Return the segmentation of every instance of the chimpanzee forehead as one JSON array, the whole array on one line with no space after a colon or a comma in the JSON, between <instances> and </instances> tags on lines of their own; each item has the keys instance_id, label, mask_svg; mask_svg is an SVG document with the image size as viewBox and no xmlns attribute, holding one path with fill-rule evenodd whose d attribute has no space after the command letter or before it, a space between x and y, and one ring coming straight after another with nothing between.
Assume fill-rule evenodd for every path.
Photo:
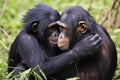
<instances>
[{"instance_id":1,"label":"chimpanzee forehead","mask_svg":"<svg viewBox=\"0 0 120 80\"><path fill-rule=\"evenodd\" d=\"M75 28L77 24L78 20L77 15L69 13L63 13L61 17L60 22L65 24L67 28Z\"/></svg>"},{"instance_id":2,"label":"chimpanzee forehead","mask_svg":"<svg viewBox=\"0 0 120 80\"><path fill-rule=\"evenodd\" d=\"M70 19L68 18L74 19L78 16L74 14L64 13L62 14L64 15L62 15L60 20L63 21Z\"/></svg>"}]
</instances>

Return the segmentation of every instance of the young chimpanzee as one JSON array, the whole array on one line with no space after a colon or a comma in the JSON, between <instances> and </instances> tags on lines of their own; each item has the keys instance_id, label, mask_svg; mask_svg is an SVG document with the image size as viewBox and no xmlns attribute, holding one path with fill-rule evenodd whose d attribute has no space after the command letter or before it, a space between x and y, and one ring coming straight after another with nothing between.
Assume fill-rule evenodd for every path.
<instances>
[{"instance_id":1,"label":"young chimpanzee","mask_svg":"<svg viewBox=\"0 0 120 80\"><path fill-rule=\"evenodd\" d=\"M60 19L60 17L59 13L55 10L46 5L43 4L37 5L36 8L30 10L27 14L24 19L24 27L18 35L12 45L10 49L8 61L8 72L10 72L13 70L15 70L14 74L24 71L23 70L18 68L26 68L24 69L32 68L36 67L38 64L47 77L49 79L51 76L56 74L56 72L68 65L73 61L73 62L79 58L83 59L87 57L89 57L89 55L93 55L99 50L101 49L97 48L97 45L101 45L101 40L98 41L99 37L100 36L90 36L86 38L90 44L86 43L86 41L82 41L82 44L80 43L77 44L80 46L83 44L85 44L84 49L82 49L79 47L78 46L73 48L70 50L61 54L60 53L62 52L58 49L57 44L57 43L59 32L60 32L58 27L56 26L58 25L53 25L54 22ZM34 70L40 75L41 75L38 68ZM90 53L85 52L88 50ZM83 54L84 52L84 56ZM58 55L59 53L60 55ZM96 38L98 39L95 39Z\"/></svg>"},{"instance_id":2,"label":"young chimpanzee","mask_svg":"<svg viewBox=\"0 0 120 80\"><path fill-rule=\"evenodd\" d=\"M101 36L102 40L102 49L92 56L91 55L87 58L83 60L79 61L77 61L73 63L67 67L60 71L58 72L61 73L56 75L60 75L61 79L64 79L70 77L79 77L80 79L81 80L112 80L113 75L116 68L117 62L117 55L116 48L114 44L106 30L100 25L96 23L94 19L91 17L89 13L80 7L78 6L74 6L64 11L62 14L60 21L57 21L56 24L58 24L60 27L60 32L58 40L58 45L61 50L68 50L72 49L73 45L75 47L79 46L78 52L75 53L81 53L82 48L83 49L86 49L85 45L92 45L90 44L92 43L87 41L89 40L85 39L86 37L91 35L92 34L96 36L100 35ZM88 53L92 53L92 48L91 46L91 50L87 50L83 52L83 56L85 56ZM99 41L100 38L100 37L99 37L94 38L98 40L96 40L96 42ZM80 45L75 45L79 40ZM81 42L81 41L85 41L86 43ZM92 44L96 44L95 42ZM96 49L95 47L94 49ZM85 52L86 54L84 54ZM55 75L54 77L56 77ZM99 45L98 46L99 48ZM65 74L62 74L63 73Z\"/></svg>"}]
</instances>

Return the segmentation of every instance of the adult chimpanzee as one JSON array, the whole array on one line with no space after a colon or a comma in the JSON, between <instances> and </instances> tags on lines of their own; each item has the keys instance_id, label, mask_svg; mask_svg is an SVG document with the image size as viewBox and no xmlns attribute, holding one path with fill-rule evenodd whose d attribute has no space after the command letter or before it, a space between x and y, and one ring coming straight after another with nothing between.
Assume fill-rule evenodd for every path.
<instances>
[{"instance_id":1,"label":"adult chimpanzee","mask_svg":"<svg viewBox=\"0 0 120 80\"><path fill-rule=\"evenodd\" d=\"M102 44L103 44L101 48L102 48L101 51L97 52L100 54L96 54L90 57L85 59L85 60L78 61L74 63L73 63L60 71L59 72L59 73L52 77L55 77L59 74L61 79L64 79L68 77L80 77L80 80L112 80L113 75L116 68L117 62L117 54L115 46L109 35L105 29L100 25L98 25L88 12L83 9L82 8L78 6L74 6L66 10L62 13L61 20L56 22L60 27L60 32L58 40L58 45L61 50L68 50L72 48L78 41L81 41L88 36L92 34L98 34L101 36L102 40ZM85 49L84 45L88 45L87 44L81 43L82 44L80 50L79 49L80 53L82 49ZM92 52L90 51L89 50L85 52ZM87 39L86 42L87 43L88 43ZM76 46L78 46L77 44ZM62 74L63 73L65 74Z\"/></svg>"},{"instance_id":2,"label":"adult chimpanzee","mask_svg":"<svg viewBox=\"0 0 120 80\"><path fill-rule=\"evenodd\" d=\"M88 40L87 42L83 40L82 43L77 43L77 45L82 46L82 44L85 44L83 49L77 46L68 51L61 54L60 54L61 52L57 46L57 43L59 31L59 27L55 27L58 25L54 25L54 22L60 19L60 17L59 13L55 10L46 5L40 4L42 5L39 5L35 8L30 10L27 14L24 19L24 27L15 40L12 45L9 53L8 66L8 72L11 72L14 68L15 72L13 73L17 74L19 72L24 71L16 68L26 68L24 69L32 68L36 67L38 64L48 78L51 77L52 74L54 74L62 68L68 65L73 61L73 62L77 60L77 58L81 59L81 60L87 57L89 57L89 55L94 55L99 49L98 45L101 45L101 41L98 36L93 35L85 38ZM38 74L42 74L39 71L39 69L35 69L35 70ZM89 53L87 52L85 51L89 51ZM59 54L61 55L58 55Z\"/></svg>"}]
</instances>

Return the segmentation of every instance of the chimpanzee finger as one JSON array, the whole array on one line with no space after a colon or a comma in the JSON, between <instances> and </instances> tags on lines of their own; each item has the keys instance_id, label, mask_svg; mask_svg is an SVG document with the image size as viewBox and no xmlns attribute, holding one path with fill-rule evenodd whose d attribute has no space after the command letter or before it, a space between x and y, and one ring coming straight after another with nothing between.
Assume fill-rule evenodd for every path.
<instances>
[{"instance_id":1,"label":"chimpanzee finger","mask_svg":"<svg viewBox=\"0 0 120 80\"><path fill-rule=\"evenodd\" d=\"M100 36L97 40L92 43L92 45L95 45L97 49L101 44L102 46L102 40Z\"/></svg>"},{"instance_id":2,"label":"chimpanzee finger","mask_svg":"<svg viewBox=\"0 0 120 80\"><path fill-rule=\"evenodd\" d=\"M102 44L101 42L100 44L98 44L96 48L99 49L97 48L101 48Z\"/></svg>"},{"instance_id":3,"label":"chimpanzee finger","mask_svg":"<svg viewBox=\"0 0 120 80\"><path fill-rule=\"evenodd\" d=\"M99 35L98 34L94 34L96 35L92 35L94 36L89 39L93 41L98 39L99 37Z\"/></svg>"},{"instance_id":4,"label":"chimpanzee finger","mask_svg":"<svg viewBox=\"0 0 120 80\"><path fill-rule=\"evenodd\" d=\"M97 44L97 47L95 48L100 48L102 45L102 40L100 36L99 41Z\"/></svg>"}]
</instances>

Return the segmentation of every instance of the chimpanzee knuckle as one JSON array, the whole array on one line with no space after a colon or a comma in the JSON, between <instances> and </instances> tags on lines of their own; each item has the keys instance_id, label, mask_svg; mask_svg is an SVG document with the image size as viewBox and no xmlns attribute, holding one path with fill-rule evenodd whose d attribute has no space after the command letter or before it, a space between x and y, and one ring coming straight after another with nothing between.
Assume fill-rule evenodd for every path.
<instances>
[{"instance_id":1,"label":"chimpanzee knuckle","mask_svg":"<svg viewBox=\"0 0 120 80\"><path fill-rule=\"evenodd\" d=\"M94 46L98 43L95 42L93 42L92 45Z\"/></svg>"},{"instance_id":2,"label":"chimpanzee knuckle","mask_svg":"<svg viewBox=\"0 0 120 80\"><path fill-rule=\"evenodd\" d=\"M101 44L102 43L102 39L100 38L95 41L97 45L98 44Z\"/></svg>"},{"instance_id":3,"label":"chimpanzee knuckle","mask_svg":"<svg viewBox=\"0 0 120 80\"><path fill-rule=\"evenodd\" d=\"M99 36L100 35L96 34L95 33L94 38L98 38Z\"/></svg>"},{"instance_id":4,"label":"chimpanzee knuckle","mask_svg":"<svg viewBox=\"0 0 120 80\"><path fill-rule=\"evenodd\" d=\"M99 39L98 38L97 44L101 44L103 42Z\"/></svg>"},{"instance_id":5,"label":"chimpanzee knuckle","mask_svg":"<svg viewBox=\"0 0 120 80\"><path fill-rule=\"evenodd\" d=\"M92 41L98 39L100 37L98 36L100 35L96 34L92 37L91 38Z\"/></svg>"},{"instance_id":6,"label":"chimpanzee knuckle","mask_svg":"<svg viewBox=\"0 0 120 80\"><path fill-rule=\"evenodd\" d=\"M99 40L102 41L102 39L103 38L99 37Z\"/></svg>"},{"instance_id":7,"label":"chimpanzee knuckle","mask_svg":"<svg viewBox=\"0 0 120 80\"><path fill-rule=\"evenodd\" d=\"M99 35L97 34L94 35L97 37L99 37Z\"/></svg>"},{"instance_id":8,"label":"chimpanzee knuckle","mask_svg":"<svg viewBox=\"0 0 120 80\"><path fill-rule=\"evenodd\" d=\"M92 41L96 38L93 37L91 37L90 40Z\"/></svg>"}]
</instances>

